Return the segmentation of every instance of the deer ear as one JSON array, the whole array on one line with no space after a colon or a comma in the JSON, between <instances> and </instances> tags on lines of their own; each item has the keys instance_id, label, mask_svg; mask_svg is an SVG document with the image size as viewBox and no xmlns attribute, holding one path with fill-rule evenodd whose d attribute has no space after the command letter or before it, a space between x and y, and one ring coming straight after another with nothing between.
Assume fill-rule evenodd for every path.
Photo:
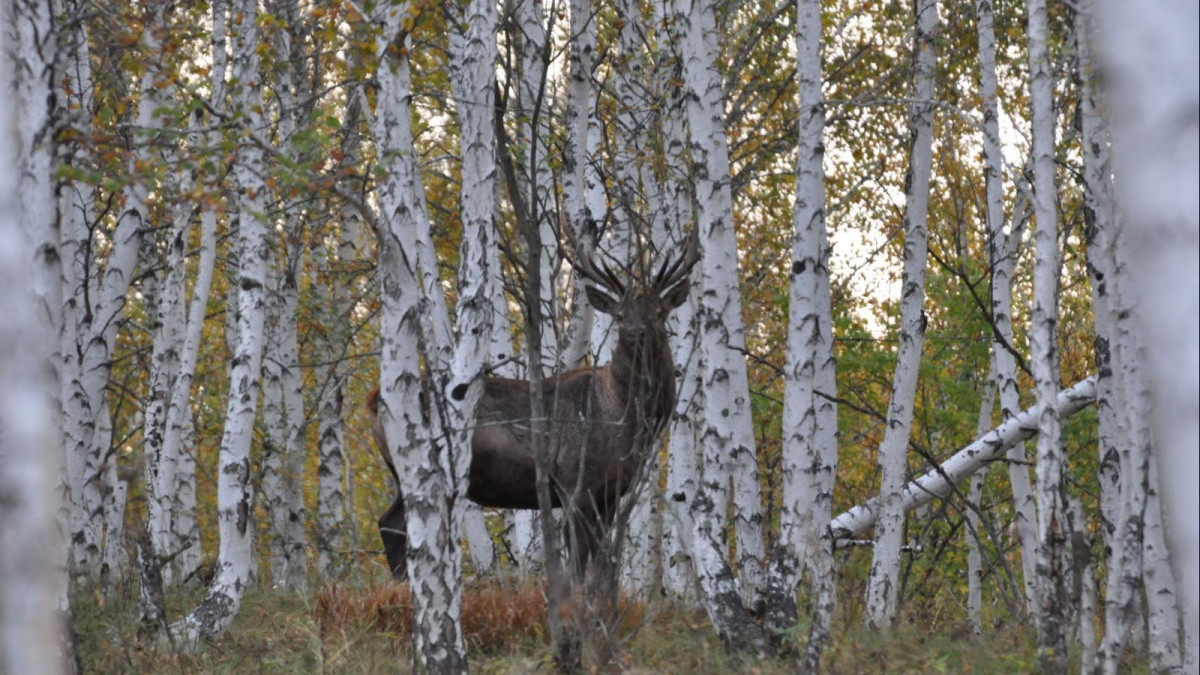
<instances>
[{"instance_id":1,"label":"deer ear","mask_svg":"<svg viewBox=\"0 0 1200 675\"><path fill-rule=\"evenodd\" d=\"M617 301L595 287L589 286L585 286L585 291L590 304L598 311L613 316L617 315Z\"/></svg>"},{"instance_id":2,"label":"deer ear","mask_svg":"<svg viewBox=\"0 0 1200 675\"><path fill-rule=\"evenodd\" d=\"M670 309L674 309L680 306L686 302L689 294L690 283L686 278L681 282L670 289L664 297L664 303Z\"/></svg>"}]
</instances>

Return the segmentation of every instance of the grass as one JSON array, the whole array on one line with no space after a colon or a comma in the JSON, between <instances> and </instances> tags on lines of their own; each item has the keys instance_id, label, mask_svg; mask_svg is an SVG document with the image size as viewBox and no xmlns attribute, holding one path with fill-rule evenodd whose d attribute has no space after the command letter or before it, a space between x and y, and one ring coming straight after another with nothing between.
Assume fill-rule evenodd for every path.
<instances>
[{"instance_id":1,"label":"grass","mask_svg":"<svg viewBox=\"0 0 1200 675\"><path fill-rule=\"evenodd\" d=\"M260 589L250 591L232 628L219 639L195 652L181 651L143 636L136 620L136 591L75 598L76 623L84 671L103 673L411 673L410 620L411 597L407 586L381 581L357 587L344 584L327 585L305 596ZM1038 670L1032 631L1025 625L997 629L980 642L971 641L964 631L905 616L887 636L862 631L856 618L840 617L822 662L824 673L1026 673ZM612 670L616 672L655 673L745 673L771 675L791 672L791 662L782 658L762 660L725 653L703 612L662 600L647 605L623 601L622 646ZM463 624L473 672L498 674L552 672L541 581L505 579L469 585L464 592ZM199 590L190 597L174 597L171 618L177 618L201 598ZM1145 660L1141 658L1127 658L1127 663Z\"/></svg>"}]
</instances>

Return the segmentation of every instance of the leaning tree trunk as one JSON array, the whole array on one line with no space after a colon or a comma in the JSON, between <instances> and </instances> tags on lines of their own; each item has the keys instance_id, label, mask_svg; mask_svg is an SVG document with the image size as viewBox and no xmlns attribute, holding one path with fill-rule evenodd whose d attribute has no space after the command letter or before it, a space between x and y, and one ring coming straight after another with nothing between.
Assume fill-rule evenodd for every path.
<instances>
[{"instance_id":1,"label":"leaning tree trunk","mask_svg":"<svg viewBox=\"0 0 1200 675\"><path fill-rule=\"evenodd\" d=\"M169 567L168 580L181 582L191 577L201 564L202 555L199 532L196 522L196 489L195 432L190 402L215 267L218 243L218 200L204 200L200 207L200 223L199 262L188 310L185 335L180 360L164 422L162 453L178 459L173 476L161 477L158 489L172 495L170 535L162 534L161 540L175 542L175 548L165 550L155 543L157 551L176 556ZM226 47L227 29L225 2L213 2L211 93L209 103L212 110L224 110L228 59ZM222 174L201 169L195 177L206 194L219 194L223 181ZM220 130L211 127L202 141L197 140L197 146L211 152L222 142Z\"/></svg>"},{"instance_id":2,"label":"leaning tree trunk","mask_svg":"<svg viewBox=\"0 0 1200 675\"><path fill-rule=\"evenodd\" d=\"M100 272L88 254L94 245L91 224L72 218L79 228L66 234L75 256L64 261L70 288L83 288L91 304L70 300L64 308L77 344L64 346L78 356L64 362L64 428L67 438L68 475L71 483L72 515L70 533L76 577L88 582L115 583L123 573L124 561L120 516L124 510L124 486L116 477L111 420L107 398L112 352L122 322L126 296L136 268L143 232L149 228L149 208L150 182L139 167L155 165L149 141L132 148L128 167L130 180L119 197L123 207L118 214L106 263ZM163 124L154 112L163 103L160 79L167 75L157 60L148 66L139 83L139 99L131 123L140 133L134 136L153 135ZM164 6L152 7L140 40L146 52L160 52L159 34L164 28Z\"/></svg>"},{"instance_id":3,"label":"leaning tree trunk","mask_svg":"<svg viewBox=\"0 0 1200 675\"><path fill-rule=\"evenodd\" d=\"M925 335L924 290L928 243L926 226L932 162L932 138L934 109L936 56L934 41L938 21L936 0L918 0L915 4L913 83L914 100L910 120L911 146L909 171L906 180L904 264L900 303L900 328L897 359L883 440L879 449L881 510L876 523L874 556L868 582L864 617L867 624L877 630L889 629L897 610L899 590L898 583L905 521L901 495L907 471L907 455Z\"/></svg>"},{"instance_id":4,"label":"leaning tree trunk","mask_svg":"<svg viewBox=\"0 0 1200 675\"><path fill-rule=\"evenodd\" d=\"M1017 414L966 446L936 467L904 487L903 502L906 511L917 508L949 494L953 487L1003 455L1010 447L1038 435L1042 406L1038 404ZM880 498L876 496L840 514L829 523L836 539L849 539L860 535L875 524ZM1055 403L1061 417L1066 418L1091 404L1096 397L1096 379L1093 375L1060 392Z\"/></svg>"},{"instance_id":5,"label":"leaning tree trunk","mask_svg":"<svg viewBox=\"0 0 1200 675\"><path fill-rule=\"evenodd\" d=\"M188 644L218 636L229 627L237 613L250 580L253 534L250 450L258 405L266 307L267 260L269 245L265 220L264 150L248 142L239 148L233 170L239 191L235 214L237 225L238 292L230 295L230 312L236 315L236 340L231 361L226 419L218 459L217 504L219 547L216 572L205 598L191 613L170 628ZM249 129L260 129L263 121L260 73L258 56L257 3L253 0L239 0L231 9L238 18L233 55L233 111L237 119ZM222 11L220 5L214 5L214 12Z\"/></svg>"}]
</instances>

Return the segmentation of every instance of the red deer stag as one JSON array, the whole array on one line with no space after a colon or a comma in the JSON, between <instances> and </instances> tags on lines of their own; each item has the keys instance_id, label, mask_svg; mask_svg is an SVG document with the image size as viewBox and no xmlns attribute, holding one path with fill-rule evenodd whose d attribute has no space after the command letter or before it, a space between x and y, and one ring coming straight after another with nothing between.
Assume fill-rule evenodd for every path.
<instances>
[{"instance_id":1,"label":"red deer stag","mask_svg":"<svg viewBox=\"0 0 1200 675\"><path fill-rule=\"evenodd\" d=\"M627 288L607 265L596 266L582 254L573 263L582 276L596 285L585 288L590 305L616 320L619 337L609 365L579 368L547 377L541 383L547 423L545 437L552 467L553 507L567 506L574 537L568 537L568 549L577 574L582 575L593 552L612 523L619 498L624 495L672 413L676 395L674 366L665 323L668 314L687 300L690 271L699 259L698 242L694 232L683 256L672 264L669 256L651 282ZM487 378L477 407L467 497L482 506L516 509L537 509L535 456L531 438L530 383L526 380ZM378 523L388 563L395 579L404 578L407 549L403 495L399 494ZM366 397L375 441L394 479L399 482L378 415L379 388Z\"/></svg>"}]
</instances>

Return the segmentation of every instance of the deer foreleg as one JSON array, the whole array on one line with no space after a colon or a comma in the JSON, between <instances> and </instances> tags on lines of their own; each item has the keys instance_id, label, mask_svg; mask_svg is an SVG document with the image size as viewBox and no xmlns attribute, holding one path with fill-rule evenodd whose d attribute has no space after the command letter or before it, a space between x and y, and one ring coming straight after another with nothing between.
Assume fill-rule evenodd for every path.
<instances>
[{"instance_id":1,"label":"deer foreleg","mask_svg":"<svg viewBox=\"0 0 1200 675\"><path fill-rule=\"evenodd\" d=\"M402 493L398 493L394 503L378 522L379 529L388 565L394 579L398 581L405 579L407 575L406 565L407 549L406 517Z\"/></svg>"}]
</instances>

